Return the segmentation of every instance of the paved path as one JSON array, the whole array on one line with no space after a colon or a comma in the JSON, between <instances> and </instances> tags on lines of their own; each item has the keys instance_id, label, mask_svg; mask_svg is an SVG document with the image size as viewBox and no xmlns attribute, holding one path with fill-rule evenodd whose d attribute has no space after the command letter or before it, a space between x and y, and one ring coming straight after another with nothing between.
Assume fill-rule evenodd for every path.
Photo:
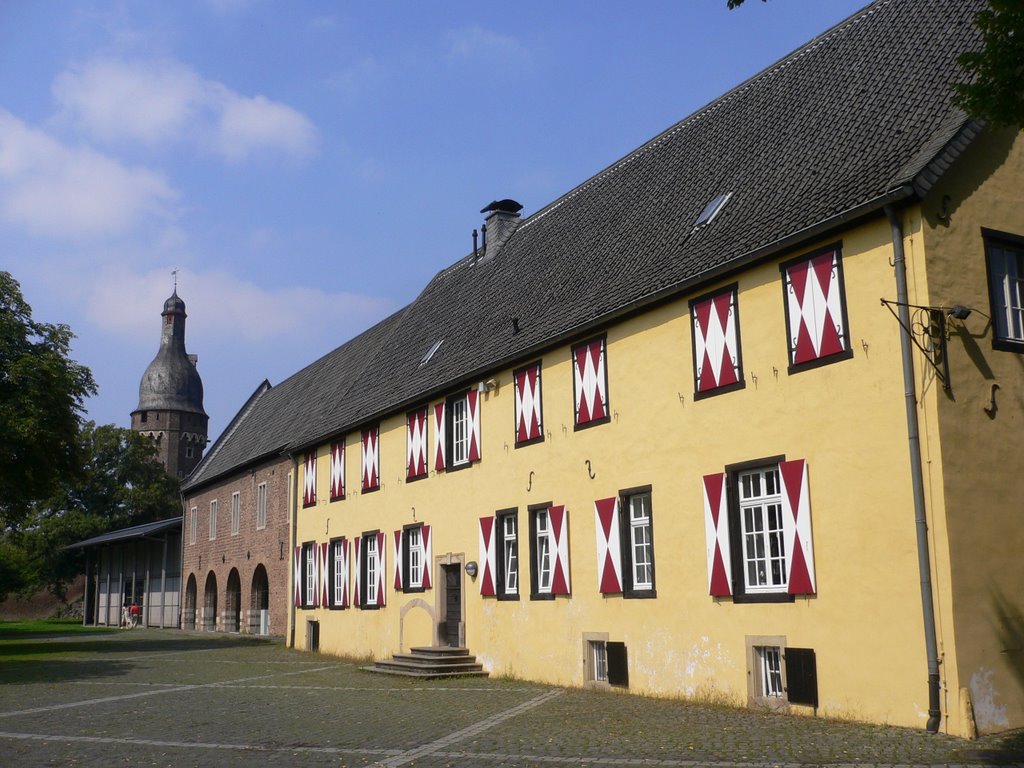
<instances>
[{"instance_id":1,"label":"paved path","mask_svg":"<svg viewBox=\"0 0 1024 768\"><path fill-rule=\"evenodd\" d=\"M153 630L0 643L0 766L290 766L423 766L516 766L700 766L766 768L770 766L927 766L1024 764L1024 734L1013 734L971 742L904 729L866 726L805 717L792 717L597 691L555 688L516 681L468 679L426 682L368 674L342 659L290 651L274 644L234 637Z\"/></svg>"}]
</instances>

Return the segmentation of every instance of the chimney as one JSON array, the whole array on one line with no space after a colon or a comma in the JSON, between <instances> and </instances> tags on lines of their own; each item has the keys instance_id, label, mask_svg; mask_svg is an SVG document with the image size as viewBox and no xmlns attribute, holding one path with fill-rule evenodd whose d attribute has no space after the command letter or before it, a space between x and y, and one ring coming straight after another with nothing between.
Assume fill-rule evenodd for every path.
<instances>
[{"instance_id":1,"label":"chimney","mask_svg":"<svg viewBox=\"0 0 1024 768\"><path fill-rule=\"evenodd\" d=\"M514 200L506 199L499 201L493 201L479 212L487 214L485 218L486 233L483 243L483 254L480 261L484 262L494 257L514 232L520 222L520 212L523 206Z\"/></svg>"}]
</instances>

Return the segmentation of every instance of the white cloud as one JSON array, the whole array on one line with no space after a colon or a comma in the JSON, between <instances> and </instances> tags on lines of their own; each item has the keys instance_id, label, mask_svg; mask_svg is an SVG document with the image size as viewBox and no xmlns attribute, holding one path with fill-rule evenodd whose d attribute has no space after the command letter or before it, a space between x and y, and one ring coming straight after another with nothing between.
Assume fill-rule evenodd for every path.
<instances>
[{"instance_id":1,"label":"white cloud","mask_svg":"<svg viewBox=\"0 0 1024 768\"><path fill-rule=\"evenodd\" d=\"M106 143L133 141L152 147L178 141L193 141L231 161L238 161L256 152L274 150L299 158L308 157L316 148L317 132L311 121L298 110L260 95L249 97L237 93L221 83L203 78L183 64L173 61L130 61L109 58L94 60L61 73L54 81L53 93L61 109L60 117L78 126L94 139Z\"/></svg>"},{"instance_id":2,"label":"white cloud","mask_svg":"<svg viewBox=\"0 0 1024 768\"><path fill-rule=\"evenodd\" d=\"M528 49L515 38L490 31L475 25L451 31L447 34L449 59L484 59L517 66L528 64L533 60Z\"/></svg>"},{"instance_id":3,"label":"white cloud","mask_svg":"<svg viewBox=\"0 0 1024 768\"><path fill-rule=\"evenodd\" d=\"M169 217L177 196L162 174L144 168L128 166L89 148L66 146L42 131L31 127L4 110L0 110L0 217L33 233L54 237L103 237L125 233L147 215Z\"/></svg>"}]
</instances>

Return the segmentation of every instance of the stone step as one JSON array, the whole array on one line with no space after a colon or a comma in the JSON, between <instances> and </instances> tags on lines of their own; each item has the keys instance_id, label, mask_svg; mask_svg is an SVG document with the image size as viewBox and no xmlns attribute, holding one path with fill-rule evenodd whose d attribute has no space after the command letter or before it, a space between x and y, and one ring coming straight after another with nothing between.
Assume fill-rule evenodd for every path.
<instances>
[{"instance_id":1,"label":"stone step","mask_svg":"<svg viewBox=\"0 0 1024 768\"><path fill-rule=\"evenodd\" d=\"M362 671L398 676L414 677L420 679L437 679L455 677L488 677L489 673L485 671L469 672L430 672L418 670L408 670L393 668L386 668L374 666L361 667Z\"/></svg>"},{"instance_id":2,"label":"stone step","mask_svg":"<svg viewBox=\"0 0 1024 768\"><path fill-rule=\"evenodd\" d=\"M437 646L433 647L414 647L410 649L410 654L421 655L427 655L433 657L437 656L462 655L468 655L468 649L464 647Z\"/></svg>"},{"instance_id":3,"label":"stone step","mask_svg":"<svg viewBox=\"0 0 1024 768\"><path fill-rule=\"evenodd\" d=\"M373 666L363 668L369 671L408 676L431 678L462 676L488 676L487 672L483 671L482 665L476 662L476 656L469 654L467 648L437 647L414 647L408 653L394 654L391 659L376 662Z\"/></svg>"},{"instance_id":4,"label":"stone step","mask_svg":"<svg viewBox=\"0 0 1024 768\"><path fill-rule=\"evenodd\" d=\"M411 654L393 654L392 660L425 666L432 666L445 667L452 665L470 663L475 663L476 657L468 654L456 656L432 657L413 653Z\"/></svg>"}]
</instances>

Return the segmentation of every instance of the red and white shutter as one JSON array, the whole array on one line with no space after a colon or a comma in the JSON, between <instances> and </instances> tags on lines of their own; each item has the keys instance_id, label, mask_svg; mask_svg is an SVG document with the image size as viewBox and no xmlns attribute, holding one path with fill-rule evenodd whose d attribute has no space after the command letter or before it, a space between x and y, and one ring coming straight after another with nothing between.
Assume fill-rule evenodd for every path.
<instances>
[{"instance_id":1,"label":"red and white shutter","mask_svg":"<svg viewBox=\"0 0 1024 768\"><path fill-rule=\"evenodd\" d=\"M516 443L524 443L541 437L541 391L540 364L529 366L516 372L515 379Z\"/></svg>"},{"instance_id":2,"label":"red and white shutter","mask_svg":"<svg viewBox=\"0 0 1024 768\"><path fill-rule=\"evenodd\" d=\"M302 546L296 546L293 563L294 597L294 603L296 607L302 607L302 576L303 572L302 553Z\"/></svg>"},{"instance_id":3,"label":"red and white shutter","mask_svg":"<svg viewBox=\"0 0 1024 768\"><path fill-rule=\"evenodd\" d=\"M432 565L432 547L431 526L427 525L423 525L421 529L421 545L423 549L423 557L422 580L420 587L425 590L431 588L431 581L430 576Z\"/></svg>"},{"instance_id":4,"label":"red and white shutter","mask_svg":"<svg viewBox=\"0 0 1024 768\"><path fill-rule=\"evenodd\" d=\"M361 569L362 555L362 536L356 536L353 541L354 563L353 576L354 580L352 596L352 604L356 607L361 606L361 597L362 575Z\"/></svg>"},{"instance_id":5,"label":"red and white shutter","mask_svg":"<svg viewBox=\"0 0 1024 768\"><path fill-rule=\"evenodd\" d=\"M412 412L407 415L407 479L419 478L427 473L427 408L423 408Z\"/></svg>"},{"instance_id":6,"label":"red and white shutter","mask_svg":"<svg viewBox=\"0 0 1024 768\"><path fill-rule=\"evenodd\" d=\"M816 594L816 588L811 528L809 494L808 469L805 460L781 461L779 467L782 484L783 527L786 552L790 555L787 559L788 593L793 594Z\"/></svg>"},{"instance_id":7,"label":"red and white shutter","mask_svg":"<svg viewBox=\"0 0 1024 768\"><path fill-rule=\"evenodd\" d=\"M739 382L740 364L736 317L736 289L731 289L693 305L692 310L696 368L695 372L696 392L704 392Z\"/></svg>"},{"instance_id":8,"label":"red and white shutter","mask_svg":"<svg viewBox=\"0 0 1024 768\"><path fill-rule=\"evenodd\" d=\"M361 438L362 442L362 491L374 490L379 487L379 426L374 426L362 432Z\"/></svg>"},{"instance_id":9,"label":"red and white shutter","mask_svg":"<svg viewBox=\"0 0 1024 768\"><path fill-rule=\"evenodd\" d=\"M709 594L713 596L732 596L730 548L726 486L726 476L723 472L703 476L703 497L705 517L706 550L709 585Z\"/></svg>"},{"instance_id":10,"label":"red and white shutter","mask_svg":"<svg viewBox=\"0 0 1024 768\"><path fill-rule=\"evenodd\" d=\"M576 424L580 425L605 418L607 414L607 400L605 366L605 340L601 338L579 346L574 351L575 402Z\"/></svg>"},{"instance_id":11,"label":"red and white shutter","mask_svg":"<svg viewBox=\"0 0 1024 768\"><path fill-rule=\"evenodd\" d=\"M619 501L617 497L595 501L595 521L599 591L604 594L622 593L622 576L619 511Z\"/></svg>"},{"instance_id":12,"label":"red and white shutter","mask_svg":"<svg viewBox=\"0 0 1024 768\"><path fill-rule=\"evenodd\" d=\"M349 591L349 545L346 538L342 537L338 545L341 551L341 561L338 566L341 572L341 589L340 602L337 607L344 608L348 608L350 600ZM330 588L333 589L333 583Z\"/></svg>"},{"instance_id":13,"label":"red and white shutter","mask_svg":"<svg viewBox=\"0 0 1024 768\"><path fill-rule=\"evenodd\" d=\"M551 593L555 595L567 595L571 594L570 582L568 539L568 515L563 506L554 506L549 508L550 534L550 548L553 558L553 567Z\"/></svg>"},{"instance_id":14,"label":"red and white shutter","mask_svg":"<svg viewBox=\"0 0 1024 768\"><path fill-rule=\"evenodd\" d=\"M306 507L316 504L316 450L305 453L304 470L303 499L303 506Z\"/></svg>"},{"instance_id":15,"label":"red and white shutter","mask_svg":"<svg viewBox=\"0 0 1024 768\"><path fill-rule=\"evenodd\" d=\"M467 394L467 403L469 420L470 440L468 454L468 459L470 462L480 460L481 454L479 394L477 389L473 388Z\"/></svg>"},{"instance_id":16,"label":"red and white shutter","mask_svg":"<svg viewBox=\"0 0 1024 768\"><path fill-rule=\"evenodd\" d=\"M839 276L840 267L840 255L836 249L789 265L785 269L788 324L790 335L790 364L796 365L846 351L848 341L843 323L843 299Z\"/></svg>"},{"instance_id":17,"label":"red and white shutter","mask_svg":"<svg viewBox=\"0 0 1024 768\"><path fill-rule=\"evenodd\" d=\"M446 441L445 418L445 403L441 402L434 406L434 414L435 422L434 434L435 438L434 443L434 468L438 471L443 471L446 467Z\"/></svg>"},{"instance_id":18,"label":"red and white shutter","mask_svg":"<svg viewBox=\"0 0 1024 768\"><path fill-rule=\"evenodd\" d=\"M345 495L344 481L345 475L345 447L344 438L331 444L330 473L330 500L335 500L344 499Z\"/></svg>"},{"instance_id":19,"label":"red and white shutter","mask_svg":"<svg viewBox=\"0 0 1024 768\"><path fill-rule=\"evenodd\" d=\"M394 563L394 588L396 592L402 591L403 587L403 539L401 530L394 531L395 550Z\"/></svg>"},{"instance_id":20,"label":"red and white shutter","mask_svg":"<svg viewBox=\"0 0 1024 768\"><path fill-rule=\"evenodd\" d=\"M495 517L480 517L479 522L479 534L480 592L481 596L494 596L496 592L495 582L496 568Z\"/></svg>"},{"instance_id":21,"label":"red and white shutter","mask_svg":"<svg viewBox=\"0 0 1024 768\"><path fill-rule=\"evenodd\" d=\"M329 545L327 542L319 544L320 552L319 574L320 586L320 597L319 604L324 607L328 607L331 603L329 597L330 582Z\"/></svg>"},{"instance_id":22,"label":"red and white shutter","mask_svg":"<svg viewBox=\"0 0 1024 768\"><path fill-rule=\"evenodd\" d=\"M377 534L377 544L379 561L378 566L378 577L377 606L384 607L386 603L386 551L385 547L386 543L386 535L383 531Z\"/></svg>"}]
</instances>

